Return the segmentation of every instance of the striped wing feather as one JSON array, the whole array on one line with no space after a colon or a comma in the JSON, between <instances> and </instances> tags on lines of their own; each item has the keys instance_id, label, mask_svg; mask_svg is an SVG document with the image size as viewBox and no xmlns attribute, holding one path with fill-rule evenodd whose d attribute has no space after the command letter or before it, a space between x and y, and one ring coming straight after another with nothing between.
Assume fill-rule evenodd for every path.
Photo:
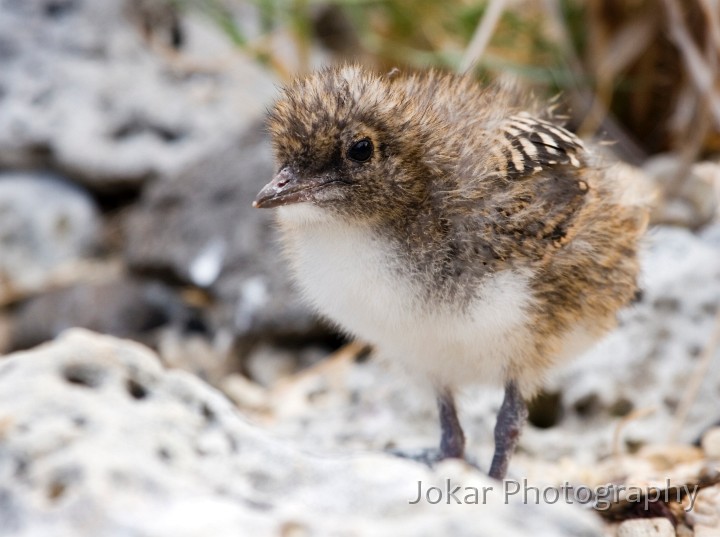
<instances>
[{"instance_id":1,"label":"striped wing feather","mask_svg":"<svg viewBox=\"0 0 720 537\"><path fill-rule=\"evenodd\" d=\"M577 168L581 167L585 148L581 140L569 131L548 121L535 118L526 113L521 113L507 119L501 127L498 146L500 167L504 165L506 169L500 171L511 176L532 174L559 165L569 165Z\"/></svg>"}]
</instances>

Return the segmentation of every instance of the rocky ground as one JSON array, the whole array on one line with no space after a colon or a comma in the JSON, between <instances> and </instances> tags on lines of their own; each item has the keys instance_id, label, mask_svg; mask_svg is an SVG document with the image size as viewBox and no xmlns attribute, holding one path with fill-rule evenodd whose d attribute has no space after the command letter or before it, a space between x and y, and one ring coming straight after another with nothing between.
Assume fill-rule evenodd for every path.
<instances>
[{"instance_id":1,"label":"rocky ground","mask_svg":"<svg viewBox=\"0 0 720 537\"><path fill-rule=\"evenodd\" d=\"M0 414L0 535L24 536L367 535L697 535L720 535L720 485L715 485L720 457L720 374L717 364L720 333L720 226L716 219L720 170L714 161L694 165L682 189L658 205L643 254L643 298L622 314L619 328L591 352L555 372L536 401L509 476L545 491L614 486L656 487L670 495L699 484L704 488L676 501L615 500L605 509L510 494L470 465L452 461L431 469L387 453L435 445L437 429L433 398L357 343L349 343L311 315L292 290L268 214L251 209L250 201L272 173L273 163L261 118L278 82L254 61L236 50L208 19L155 0L0 0L0 333ZM486 470L500 394L468 390L460 402L472 457ZM478 505L410 503L419 486L444 489L449 480L467 493L488 489ZM677 161L666 155L650 161L643 172L661 188ZM258 14L243 4L241 18L251 27Z\"/></svg>"}]
</instances>

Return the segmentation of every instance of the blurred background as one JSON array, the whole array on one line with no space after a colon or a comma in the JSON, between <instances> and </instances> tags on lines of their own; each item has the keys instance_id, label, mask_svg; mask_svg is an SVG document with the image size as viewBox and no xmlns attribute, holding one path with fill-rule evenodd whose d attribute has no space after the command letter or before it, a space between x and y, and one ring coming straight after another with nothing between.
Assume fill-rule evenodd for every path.
<instances>
[{"instance_id":1,"label":"blurred background","mask_svg":"<svg viewBox=\"0 0 720 537\"><path fill-rule=\"evenodd\" d=\"M285 431L290 437L308 429L306 407L321 408L318 415L339 425L314 428L305 441L324 445L393 446L400 435L420 445L434 444L432 399L417 408L403 402L404 428L393 430L392 416L378 407L408 396L373 368L368 349L349 342L311 314L292 289L268 214L250 207L256 192L272 176L273 164L262 117L280 85L300 73L335 62L356 61L382 71L423 69L470 70L480 79L515 76L535 102L552 102L569 127L622 162L629 182L644 176L653 186L655 202L645 270L646 295L602 348L554 381L534 405L527 445L563 445L552 429L614 427L624 418L646 423L624 439L624 450L664 436L673 419L689 443L720 417L713 409L719 395L711 361L716 357L720 292L720 229L716 220L720 183L720 5L717 0L334 0L0 0L0 353L40 345L73 325L136 340L155 348L167 366L188 369L219 388L257 420L275 424L304 415ZM470 435L488 440L492 422L470 405ZM585 449L590 460L617 447L618 439L603 433L597 451ZM698 374L705 384L691 388ZM564 451L588 448L579 444Z\"/></svg>"},{"instance_id":2,"label":"blurred background","mask_svg":"<svg viewBox=\"0 0 720 537\"><path fill-rule=\"evenodd\" d=\"M381 71L435 68L469 72L483 81L512 76L535 103L553 108L568 126L619 162L627 184L648 181L654 195L650 232L643 249L643 297L621 315L619 327L598 347L554 374L534 404L512 470L536 483L641 483L679 469L681 482L697 482L707 460L720 461L720 311L720 76L720 1L714 0L155 0L0 0L0 354L31 348L74 326L139 341L154 349L166 366L190 371L225 393L244 415L290 445L315 453L420 448L436 445L437 427L433 398L396 377L360 342L351 342L312 315L294 292L268 211L254 211L250 204L275 168L262 118L281 85L297 75L336 62L356 61ZM472 456L488 462L500 392L470 389L459 405ZM720 486L709 498L720 521ZM130 385L133 402L148 394ZM138 446L119 444L117 450L133 454Z\"/></svg>"}]
</instances>

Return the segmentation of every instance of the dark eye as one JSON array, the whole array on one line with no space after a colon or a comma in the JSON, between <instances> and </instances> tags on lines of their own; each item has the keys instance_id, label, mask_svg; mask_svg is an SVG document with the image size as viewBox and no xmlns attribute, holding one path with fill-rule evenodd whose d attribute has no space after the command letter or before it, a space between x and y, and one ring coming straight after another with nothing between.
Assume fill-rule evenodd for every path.
<instances>
[{"instance_id":1,"label":"dark eye","mask_svg":"<svg viewBox=\"0 0 720 537\"><path fill-rule=\"evenodd\" d=\"M363 139L354 143L349 149L347 155L351 159L360 162L364 162L370 159L372 155L373 151L373 146L372 142L368 139Z\"/></svg>"}]
</instances>

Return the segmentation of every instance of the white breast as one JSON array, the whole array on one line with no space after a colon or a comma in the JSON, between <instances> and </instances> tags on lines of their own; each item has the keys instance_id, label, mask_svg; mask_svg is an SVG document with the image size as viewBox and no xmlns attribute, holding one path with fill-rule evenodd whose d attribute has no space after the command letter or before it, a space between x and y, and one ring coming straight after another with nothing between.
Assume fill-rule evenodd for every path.
<instances>
[{"instance_id":1,"label":"white breast","mask_svg":"<svg viewBox=\"0 0 720 537\"><path fill-rule=\"evenodd\" d=\"M468 311L461 313L446 304L433 308L419 301L414 280L409 276L402 276L392 268L390 246L366 229L335 220L331 222L314 207L305 204L280 208L280 219L296 278L307 299L324 315L350 333L377 346L380 355L404 365L410 372L419 374L435 384L453 386L474 382L501 384L504 380L503 367L512 359L516 361L529 341L527 312L531 299L528 283L528 274L508 270L488 277L481 286L479 297Z\"/></svg>"}]
</instances>

